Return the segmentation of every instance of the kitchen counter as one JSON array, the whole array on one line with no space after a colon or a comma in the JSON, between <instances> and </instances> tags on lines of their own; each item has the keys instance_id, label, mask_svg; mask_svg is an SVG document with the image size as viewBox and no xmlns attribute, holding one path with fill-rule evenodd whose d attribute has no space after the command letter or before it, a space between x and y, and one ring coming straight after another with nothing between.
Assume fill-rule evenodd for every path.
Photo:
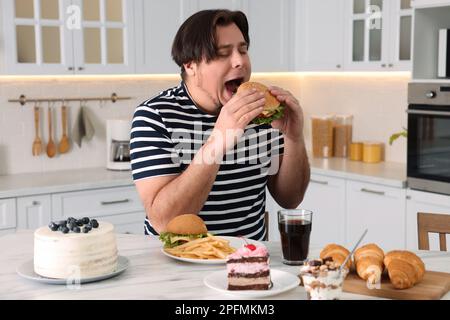
<instances>
[{"instance_id":1,"label":"kitchen counter","mask_svg":"<svg viewBox=\"0 0 450 320\"><path fill-rule=\"evenodd\" d=\"M314 174L318 174L348 179L394 187L402 188L406 188L406 164L401 163L387 162L376 163L374 164L364 163L360 161L353 161L343 158L329 158L327 159L310 157L311 172Z\"/></svg>"},{"instance_id":2,"label":"kitchen counter","mask_svg":"<svg viewBox=\"0 0 450 320\"><path fill-rule=\"evenodd\" d=\"M0 198L16 197L41 194L47 194L51 193L76 191L89 189L115 187L133 185L131 171L111 171L101 167L99 168L92 168L58 171L42 173L35 173L11 175L0 176Z\"/></svg>"},{"instance_id":3,"label":"kitchen counter","mask_svg":"<svg viewBox=\"0 0 450 320\"><path fill-rule=\"evenodd\" d=\"M22 231L17 233L0 237L0 299L138 299L185 300L197 299L220 300L237 299L232 295L224 294L209 288L203 282L204 277L210 273L219 270L226 272L225 265L214 265L192 264L178 261L164 255L160 252L161 244L155 237L136 235L117 234L117 238L119 254L128 258L130 262L129 268L119 276L99 282L86 284L77 289L71 289L65 286L43 284L24 279L16 274L16 268L33 257L33 231ZM444 252L421 251L419 254L425 263L428 270L450 272L450 253ZM277 242L267 242L267 246L271 256L271 268L285 271L297 275L300 268L281 264L281 244ZM272 299L301 300L306 298L306 293L303 287L298 287L292 290L276 296L268 297ZM343 293L342 299L376 299L368 296ZM312 248L310 257L317 257L320 252L319 248ZM442 298L450 301L450 292Z\"/></svg>"},{"instance_id":4,"label":"kitchen counter","mask_svg":"<svg viewBox=\"0 0 450 320\"><path fill-rule=\"evenodd\" d=\"M44 173L35 173L11 175L0 176L0 198L17 197L33 195L75 191L91 189L133 185L131 171L111 171L99 166L99 168L91 168L72 170L57 171ZM406 164L384 162L376 164L369 164L351 161L346 159L338 158L323 159L310 157L311 170L313 174L319 174L343 178L401 188L406 187Z\"/></svg>"}]
</instances>

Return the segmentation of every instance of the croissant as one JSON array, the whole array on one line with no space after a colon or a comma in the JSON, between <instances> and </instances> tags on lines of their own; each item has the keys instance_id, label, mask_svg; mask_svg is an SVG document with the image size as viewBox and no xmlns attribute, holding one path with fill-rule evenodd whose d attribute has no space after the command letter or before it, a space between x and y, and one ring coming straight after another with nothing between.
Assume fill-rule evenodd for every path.
<instances>
[{"instance_id":1,"label":"croissant","mask_svg":"<svg viewBox=\"0 0 450 320\"><path fill-rule=\"evenodd\" d=\"M409 251L405 251L395 250L386 254L384 261L386 267L388 271L389 277L391 282L396 289L406 289L412 287L423 279L425 272L425 266L422 260L416 255Z\"/></svg>"},{"instance_id":2,"label":"croissant","mask_svg":"<svg viewBox=\"0 0 450 320\"><path fill-rule=\"evenodd\" d=\"M320 258L323 259L331 257L336 264L340 266L341 265L342 265L345 260L350 253L347 249L342 246L335 244L328 244L320 253ZM347 261L346 266L349 271L352 265L352 262L351 258Z\"/></svg>"},{"instance_id":3,"label":"croissant","mask_svg":"<svg viewBox=\"0 0 450 320\"><path fill-rule=\"evenodd\" d=\"M359 275L359 277L367 281L372 284L380 283L382 273L384 268L383 262L384 258L384 251L375 244L368 244L361 247L356 250L354 256L357 274Z\"/></svg>"}]
</instances>

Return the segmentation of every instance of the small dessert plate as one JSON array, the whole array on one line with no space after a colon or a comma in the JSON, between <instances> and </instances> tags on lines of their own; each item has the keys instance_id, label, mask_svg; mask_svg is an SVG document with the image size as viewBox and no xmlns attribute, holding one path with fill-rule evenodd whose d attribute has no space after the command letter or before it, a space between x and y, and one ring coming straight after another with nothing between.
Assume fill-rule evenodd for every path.
<instances>
[{"instance_id":1,"label":"small dessert plate","mask_svg":"<svg viewBox=\"0 0 450 320\"><path fill-rule=\"evenodd\" d=\"M228 283L226 270L215 272L205 277L204 282L205 285L220 292L245 298L259 298L277 295L293 289L299 286L300 280L297 276L287 272L275 269L270 270L272 284L273 284L269 290L227 290Z\"/></svg>"},{"instance_id":2,"label":"small dessert plate","mask_svg":"<svg viewBox=\"0 0 450 320\"><path fill-rule=\"evenodd\" d=\"M57 279L44 277L37 274L34 270L34 261L30 260L24 263L17 268L16 271L18 275L26 279L42 283L60 285L75 285L79 283L82 284L86 283L95 282L103 280L114 277L120 274L126 270L129 266L129 259L123 256L118 256L118 260L117 269L113 272L105 275L86 278L79 279L79 282L75 279Z\"/></svg>"}]
</instances>

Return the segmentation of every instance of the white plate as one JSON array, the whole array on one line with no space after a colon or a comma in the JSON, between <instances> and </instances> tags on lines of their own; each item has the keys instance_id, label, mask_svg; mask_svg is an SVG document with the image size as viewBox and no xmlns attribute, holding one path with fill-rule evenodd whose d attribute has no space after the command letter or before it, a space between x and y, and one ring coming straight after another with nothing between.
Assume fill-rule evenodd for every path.
<instances>
[{"instance_id":1,"label":"white plate","mask_svg":"<svg viewBox=\"0 0 450 320\"><path fill-rule=\"evenodd\" d=\"M187 258L179 257L172 255L167 252L162 247L161 251L162 253L171 258L182 261L187 262L199 264L224 264L226 263L226 259L201 259ZM247 239L243 240L243 238L227 236L218 236L218 237L229 241L229 245L234 248L238 249L247 243L245 242L246 240L249 244L253 244L256 246L261 246L266 247L262 243L255 240Z\"/></svg>"},{"instance_id":2,"label":"white plate","mask_svg":"<svg viewBox=\"0 0 450 320\"><path fill-rule=\"evenodd\" d=\"M37 274L34 270L34 262L35 261L31 260L24 263L17 268L16 272L22 277L31 280L43 283L52 284L67 284L67 279L57 279L44 277ZM126 257L118 256L118 260L117 269L113 272L109 274L87 278L80 279L80 284L85 283L100 281L106 279L116 276L123 272L127 269L129 265L129 261ZM72 284L71 283L70 279L68 284Z\"/></svg>"},{"instance_id":3,"label":"white plate","mask_svg":"<svg viewBox=\"0 0 450 320\"><path fill-rule=\"evenodd\" d=\"M215 272L205 277L204 282L208 287L224 293L245 298L256 298L272 296L291 290L299 286L300 280L297 276L290 273L274 269L270 270L271 279L273 286L268 290L228 290L227 270Z\"/></svg>"}]
</instances>

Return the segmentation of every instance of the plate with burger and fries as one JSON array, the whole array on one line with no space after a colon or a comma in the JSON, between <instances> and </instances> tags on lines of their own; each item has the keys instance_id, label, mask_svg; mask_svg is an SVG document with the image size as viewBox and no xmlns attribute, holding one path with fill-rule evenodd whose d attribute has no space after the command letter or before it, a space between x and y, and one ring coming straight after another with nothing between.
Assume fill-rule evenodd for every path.
<instances>
[{"instance_id":1,"label":"plate with burger and fries","mask_svg":"<svg viewBox=\"0 0 450 320\"><path fill-rule=\"evenodd\" d=\"M203 264L225 264L227 256L232 253L238 248L247 243L259 246L265 246L257 241L249 239L244 239L239 237L221 236L215 236L208 231L203 221L199 216L191 214L185 214L176 217L167 224L165 231L161 233L159 239L164 243L164 247L161 249L162 253L171 258L182 261L187 262Z\"/></svg>"}]
</instances>

